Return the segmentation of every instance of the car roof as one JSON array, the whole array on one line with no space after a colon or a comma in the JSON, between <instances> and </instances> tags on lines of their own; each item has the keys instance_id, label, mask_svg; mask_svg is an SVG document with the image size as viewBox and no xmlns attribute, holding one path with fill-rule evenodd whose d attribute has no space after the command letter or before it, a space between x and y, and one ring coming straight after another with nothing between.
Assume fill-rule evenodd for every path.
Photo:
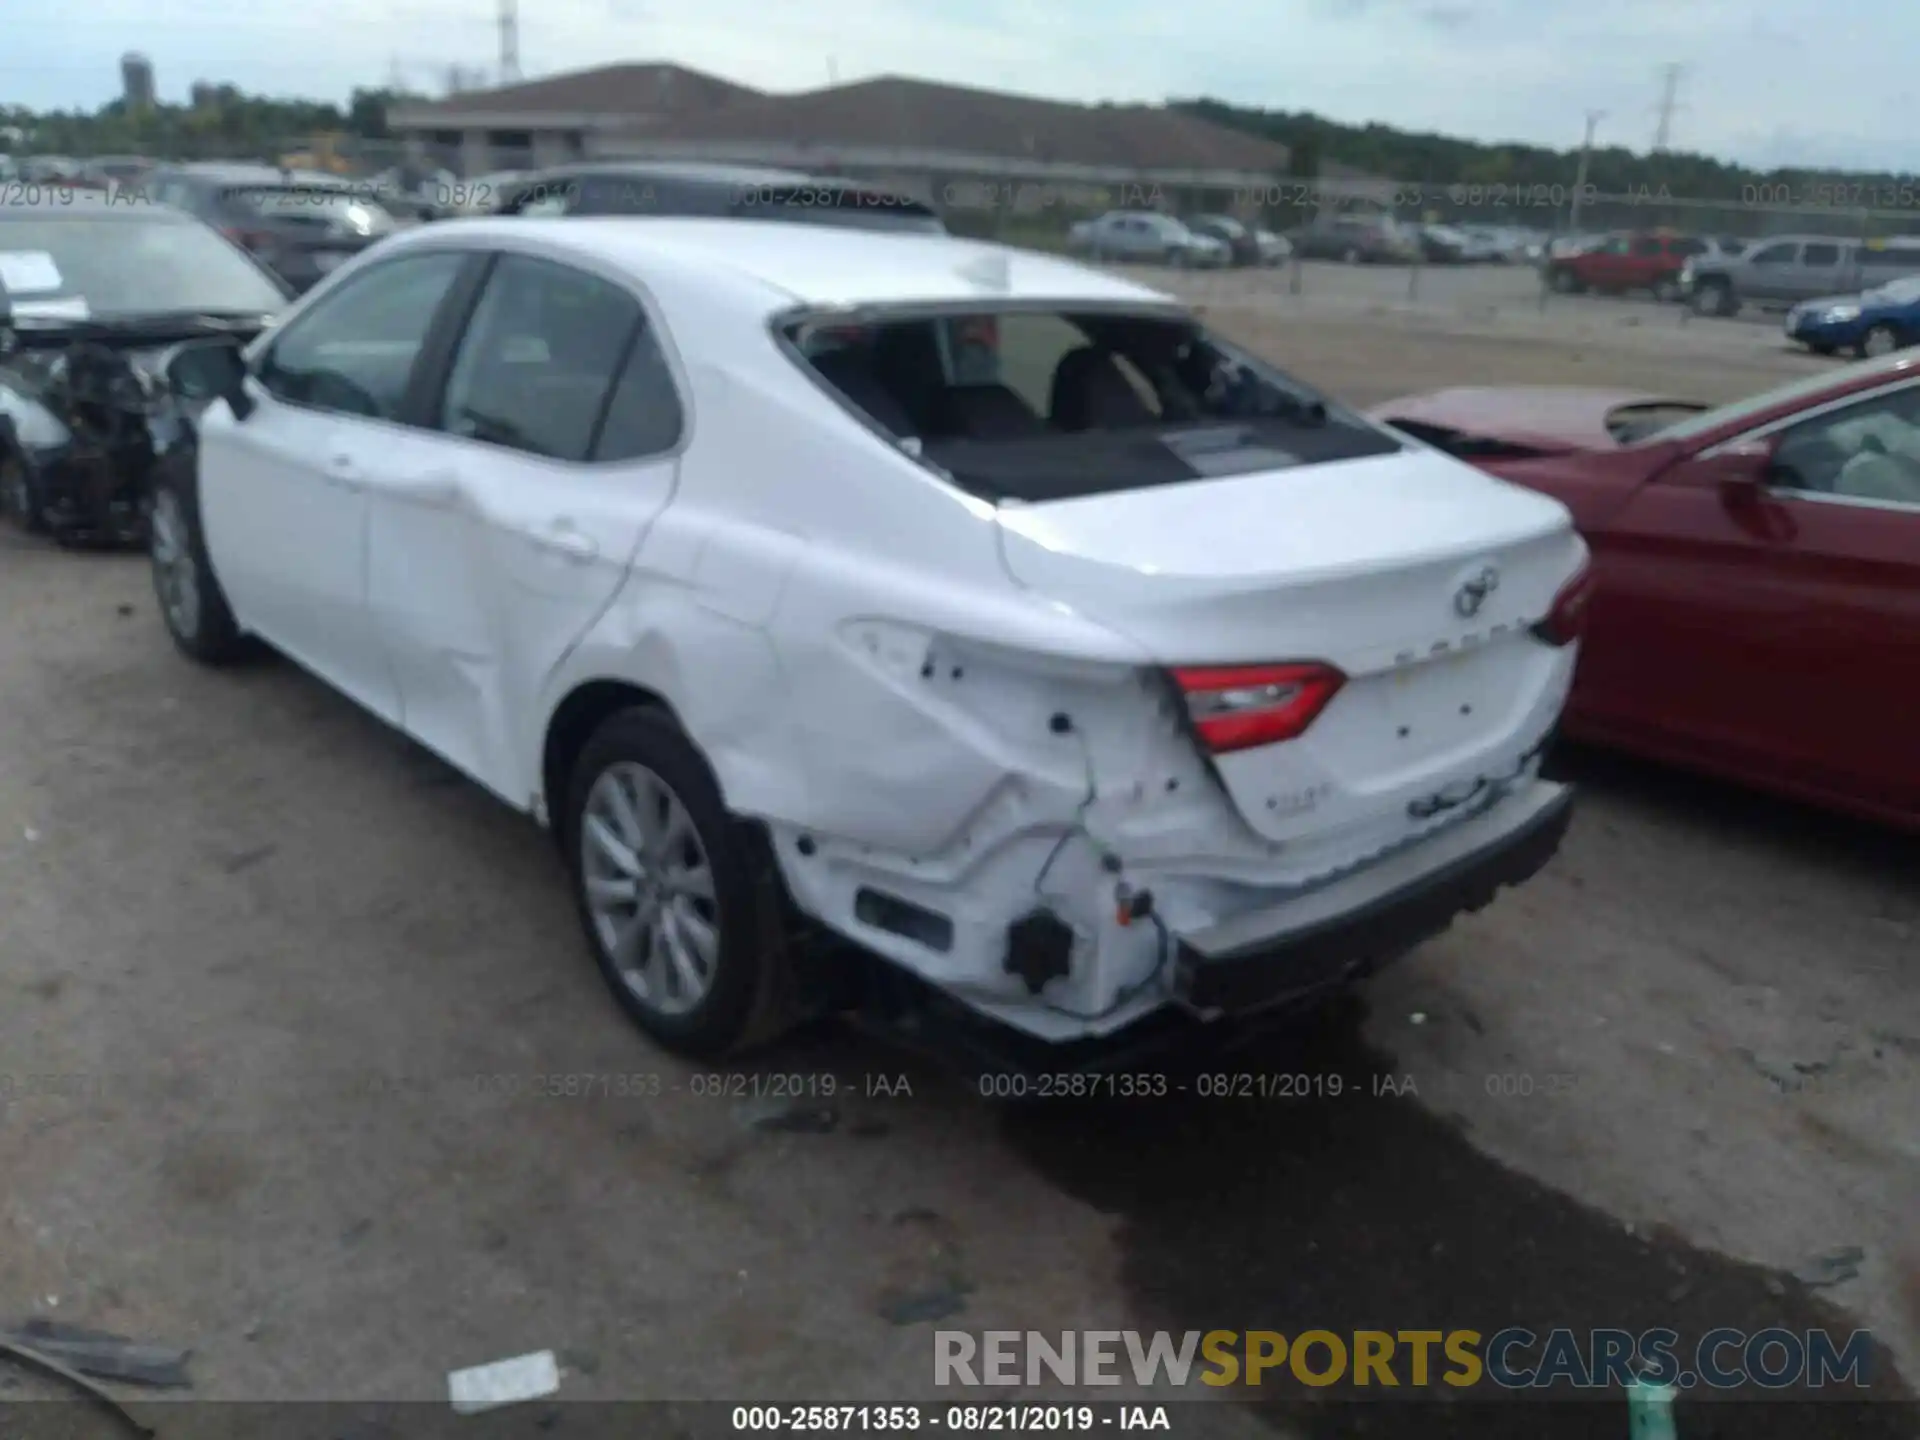
<instances>
[{"instance_id":1,"label":"car roof","mask_svg":"<svg viewBox=\"0 0 1920 1440\"><path fill-rule=\"evenodd\" d=\"M600 161L575 163L520 173L516 178L531 185L568 178L613 175L632 178L646 177L742 186L830 185L863 190L885 188L844 176L828 176L774 168L699 162Z\"/></svg>"},{"instance_id":2,"label":"car roof","mask_svg":"<svg viewBox=\"0 0 1920 1440\"><path fill-rule=\"evenodd\" d=\"M287 186L336 188L345 191L355 189L356 181L322 171L285 168L270 165L235 162L190 162L163 168L163 176L201 180L224 186Z\"/></svg>"},{"instance_id":3,"label":"car roof","mask_svg":"<svg viewBox=\"0 0 1920 1440\"><path fill-rule=\"evenodd\" d=\"M390 249L498 240L505 249L532 245L543 252L601 259L643 275L662 267L732 291L735 300L757 304L769 312L796 305L833 306L1038 302L1163 308L1177 303L1171 297L1059 257L936 233L874 231L797 222L653 217L574 217L537 220L517 217L449 221L408 231L384 243ZM1004 285L990 272L1001 259L1007 263Z\"/></svg>"}]
</instances>

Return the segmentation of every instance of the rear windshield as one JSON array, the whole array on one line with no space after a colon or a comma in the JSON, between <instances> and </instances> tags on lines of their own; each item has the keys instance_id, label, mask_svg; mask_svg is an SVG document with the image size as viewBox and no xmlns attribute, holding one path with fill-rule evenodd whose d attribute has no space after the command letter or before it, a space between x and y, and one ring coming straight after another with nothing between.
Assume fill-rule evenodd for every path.
<instances>
[{"instance_id":1,"label":"rear windshield","mask_svg":"<svg viewBox=\"0 0 1920 1440\"><path fill-rule=\"evenodd\" d=\"M371 236L387 234L398 227L394 216L370 196L351 191L319 187L292 186L237 187L226 191L225 198L234 205L272 222Z\"/></svg>"},{"instance_id":2,"label":"rear windshield","mask_svg":"<svg viewBox=\"0 0 1920 1440\"><path fill-rule=\"evenodd\" d=\"M1044 502L1395 453L1404 447L1382 429L1177 314L1018 309L906 316L801 317L784 324L784 339L832 392L965 490L992 501Z\"/></svg>"}]
</instances>

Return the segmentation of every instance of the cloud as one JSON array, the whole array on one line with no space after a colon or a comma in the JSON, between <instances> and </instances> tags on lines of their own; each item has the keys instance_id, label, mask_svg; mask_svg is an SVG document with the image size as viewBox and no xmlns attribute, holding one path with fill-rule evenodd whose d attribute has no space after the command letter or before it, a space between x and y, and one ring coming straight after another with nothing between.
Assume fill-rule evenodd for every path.
<instances>
[{"instance_id":1,"label":"cloud","mask_svg":"<svg viewBox=\"0 0 1920 1440\"><path fill-rule=\"evenodd\" d=\"M1077 99L1145 100L1206 94L1238 104L1318 112L1339 120L1569 147L1578 143L1585 110L1606 110L1599 141L1644 150L1653 136L1661 63L1686 64L1674 145L1768 164L1920 166L1912 129L1911 57L1920 47L1920 9L1906 0L1858 0L1836 11L1822 0L1769 0L1761 17L1750 0L1609 0L1603 7L1546 5L1534 0L1111 0L1057 0L1045 7L1004 0L829 0L771 8L762 0L706 0L692 8L639 0L528 0L520 14L522 68L529 76L629 59L670 59L770 89L800 89L887 72ZM436 84L449 65L489 66L497 39L489 0L335 0L323 25L296 7L204 8L198 0L95 0L84 27L73 25L70 0L8 0L7 45L0 57L0 93L26 106L95 106L117 93L119 52L139 48L153 59L163 96L182 97L193 79L227 80L251 90L342 99L353 86L385 84L396 62L412 84Z\"/></svg>"}]
</instances>

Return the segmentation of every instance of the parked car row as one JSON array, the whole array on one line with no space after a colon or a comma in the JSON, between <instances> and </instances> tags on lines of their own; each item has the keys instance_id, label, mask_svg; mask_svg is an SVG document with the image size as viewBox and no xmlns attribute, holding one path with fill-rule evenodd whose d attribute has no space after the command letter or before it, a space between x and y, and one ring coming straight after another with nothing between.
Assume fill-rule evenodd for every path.
<instances>
[{"instance_id":1,"label":"parked car row","mask_svg":"<svg viewBox=\"0 0 1920 1440\"><path fill-rule=\"evenodd\" d=\"M1853 295L1920 273L1920 240L1911 236L1872 242L1824 236L1784 236L1756 242L1739 255L1702 255L1679 276L1680 291L1700 314L1734 316L1746 305L1775 306L1797 304L1836 295Z\"/></svg>"},{"instance_id":2,"label":"parked car row","mask_svg":"<svg viewBox=\"0 0 1920 1440\"><path fill-rule=\"evenodd\" d=\"M1115 210L1072 225L1066 237L1067 250L1094 261L1168 265L1180 268L1217 269L1236 264L1234 241L1244 229L1235 222L1232 230L1223 234L1217 226L1202 230L1169 214L1153 210Z\"/></svg>"},{"instance_id":3,"label":"parked car row","mask_svg":"<svg viewBox=\"0 0 1920 1440\"><path fill-rule=\"evenodd\" d=\"M1861 358L1876 358L1920 343L1920 276L1910 276L1853 296L1835 296L1798 304L1788 312L1783 329L1789 339L1820 355L1846 352Z\"/></svg>"},{"instance_id":4,"label":"parked car row","mask_svg":"<svg viewBox=\"0 0 1920 1440\"><path fill-rule=\"evenodd\" d=\"M1867 331L1829 333L1808 321L1810 315L1861 305L1866 292L1878 294L1889 282L1920 274L1920 237L1865 241L1827 236L1782 236L1752 241L1651 231L1555 239L1541 261L1544 284L1561 293L1623 294L1640 290L1662 300L1685 302L1703 316L1734 316L1747 306L1793 307L1788 333L1800 339L1797 325L1808 320L1806 344L1829 352L1854 348ZM1872 341L1884 347L1904 332L1892 321Z\"/></svg>"},{"instance_id":5,"label":"parked car row","mask_svg":"<svg viewBox=\"0 0 1920 1440\"><path fill-rule=\"evenodd\" d=\"M7 456L41 502L141 469L158 608L180 650L211 665L271 646L554 831L589 948L620 1005L660 1042L701 1056L728 1052L848 997L1051 1048L1277 1011L1335 991L1544 865L1567 827L1573 792L1538 772L1577 655L1585 552L1563 509L1398 436L1235 347L1166 296L1057 258L901 230L709 219L587 224L522 216L399 229L346 261L275 318L218 319L280 298L252 256L170 208L75 208L25 239L54 258L2 274L23 369L8 378ZM152 296L116 291L58 224L145 259L190 242L222 273L159 319ZM844 943L793 947L794 926Z\"/></svg>"},{"instance_id":6,"label":"parked car row","mask_svg":"<svg viewBox=\"0 0 1920 1440\"><path fill-rule=\"evenodd\" d=\"M1898 358L1716 412L1657 398L1443 393L1363 416L1238 348L1170 297L1066 260L819 210L578 224L568 212L402 227L353 252L293 302L257 256L177 209L93 203L0 214L0 500L15 517L69 535L146 533L161 620L185 656L223 666L267 647L290 658L553 832L588 948L619 1005L660 1043L706 1058L745 1048L822 1009L1068 1052L1156 1027L1269 1016L1329 996L1540 869L1565 835L1575 797L1540 768L1565 711L1576 733L1657 751L1906 824L1920 815L1908 642L1920 597L1920 362ZM1759 630L1793 601L1820 623ZM1593 615L1595 664L1575 668Z\"/></svg>"},{"instance_id":7,"label":"parked car row","mask_svg":"<svg viewBox=\"0 0 1920 1440\"><path fill-rule=\"evenodd\" d=\"M1416 227L1425 262L1448 264L1516 264L1537 263L1544 252L1546 237L1538 232L1515 227L1461 226L1435 223Z\"/></svg>"},{"instance_id":8,"label":"parked car row","mask_svg":"<svg viewBox=\"0 0 1920 1440\"><path fill-rule=\"evenodd\" d=\"M1419 229L1382 212L1342 211L1324 213L1287 233L1295 254L1304 259L1333 259L1349 264L1407 264L1419 262L1422 257Z\"/></svg>"}]
</instances>

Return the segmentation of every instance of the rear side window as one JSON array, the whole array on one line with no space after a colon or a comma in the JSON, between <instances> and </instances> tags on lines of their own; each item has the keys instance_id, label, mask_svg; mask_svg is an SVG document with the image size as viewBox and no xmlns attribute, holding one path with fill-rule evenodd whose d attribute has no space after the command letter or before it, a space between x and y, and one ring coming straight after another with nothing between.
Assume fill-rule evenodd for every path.
<instances>
[{"instance_id":1,"label":"rear side window","mask_svg":"<svg viewBox=\"0 0 1920 1440\"><path fill-rule=\"evenodd\" d=\"M460 343L442 398L439 426L451 435L551 459L579 462L588 460L608 397L644 317L637 298L614 284L563 264L506 254L495 265Z\"/></svg>"},{"instance_id":2,"label":"rear side window","mask_svg":"<svg viewBox=\"0 0 1920 1440\"><path fill-rule=\"evenodd\" d=\"M599 462L634 461L669 451L679 442L683 426L683 411L671 370L652 324L643 318L608 400L591 458Z\"/></svg>"},{"instance_id":3,"label":"rear side window","mask_svg":"<svg viewBox=\"0 0 1920 1440\"><path fill-rule=\"evenodd\" d=\"M1659 239L1654 237L1644 237L1634 241L1632 245L1632 252L1635 256L1644 257L1660 257L1664 252L1663 242Z\"/></svg>"},{"instance_id":4,"label":"rear side window","mask_svg":"<svg viewBox=\"0 0 1920 1440\"><path fill-rule=\"evenodd\" d=\"M958 487L987 499L1041 502L1391 454L1403 447L1392 435L1180 316L1156 312L1083 313L1023 309L932 316L796 319L783 328L796 353L848 406L899 439L916 441L920 457Z\"/></svg>"}]
</instances>

